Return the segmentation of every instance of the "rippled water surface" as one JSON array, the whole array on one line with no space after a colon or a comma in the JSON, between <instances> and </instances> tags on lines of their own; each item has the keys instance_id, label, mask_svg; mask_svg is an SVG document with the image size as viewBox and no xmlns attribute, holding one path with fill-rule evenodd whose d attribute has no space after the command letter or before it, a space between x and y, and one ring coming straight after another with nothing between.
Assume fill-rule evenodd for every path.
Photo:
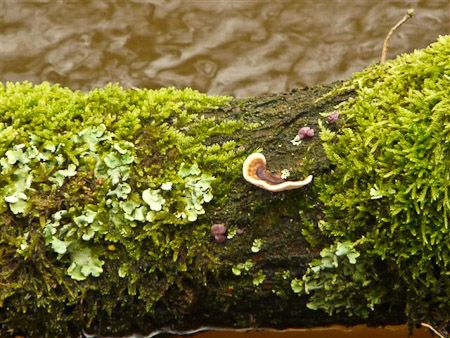
<instances>
[{"instance_id":1,"label":"rippled water surface","mask_svg":"<svg viewBox=\"0 0 450 338\"><path fill-rule=\"evenodd\" d=\"M379 60L383 41L390 28L402 18L408 8L414 8L417 14L396 32L390 42L389 56L425 47L441 34L450 34L450 0L422 1L172 1L39 1L1 0L1 78L3 82L28 80L38 83L46 80L76 89L87 90L112 82L119 82L125 87L131 86L153 88L164 86L192 87L207 93L246 96L287 90L297 86L312 85L346 78L353 72L361 70L369 64Z\"/></svg>"}]
</instances>

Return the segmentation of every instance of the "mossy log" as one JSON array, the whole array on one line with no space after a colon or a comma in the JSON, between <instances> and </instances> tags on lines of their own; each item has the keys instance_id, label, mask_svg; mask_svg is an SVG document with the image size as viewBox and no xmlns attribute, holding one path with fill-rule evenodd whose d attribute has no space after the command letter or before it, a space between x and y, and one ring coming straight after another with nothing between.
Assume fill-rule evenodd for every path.
<instances>
[{"instance_id":1,"label":"mossy log","mask_svg":"<svg viewBox=\"0 0 450 338\"><path fill-rule=\"evenodd\" d=\"M0 214L0 335L77 336L82 330L105 335L124 335L134 332L147 333L164 329L187 330L203 326L240 328L255 327L287 328L317 326L338 323L380 325L425 321L436 323L443 333L449 322L448 249L439 238L447 233L447 186L440 192L428 181L431 204L397 201L409 173L372 174L384 169L383 159L393 166L394 161L380 150L380 168L371 157L383 141L381 134L358 139L358 99L365 104L364 94L370 92L371 100L388 111L378 119L365 115L362 120L398 128L401 124L389 120L394 110L401 114L419 107L426 117L423 128L434 128L429 139L445 145L439 137L446 137L448 111L449 86L440 82L450 79L448 63L450 39L444 36L433 47L370 69L351 82L295 89L290 92L243 99L209 97L190 90L180 91L171 88L158 91L123 89L114 85L85 94L50 85L10 84L0 87L0 162L2 166ZM265 154L269 172L287 175L293 180L313 175L313 183L295 190L272 192L253 186L242 178L242 162L252 151ZM417 210L415 217L424 220L419 238L432 243L403 252L404 241L392 249L379 243L393 236L406 237L401 230L413 222L397 221L397 215L409 215L410 210ZM422 98L421 104L412 102L411 92L393 93L403 106L393 107L389 97L374 97L371 91L391 75L400 82L389 90L399 90L402 77ZM448 148L434 150L424 138L417 144L412 134L413 148L421 146L447 164ZM219 244L210 233L212 224L225 224L227 241ZM316 130L316 135L298 142L297 133L304 125ZM340 187L350 190L347 204L336 197L345 196ZM345 118L326 118L338 108ZM393 231L383 238L385 224L390 217L394 221L385 226ZM394 149L398 141L389 139L385 149ZM426 157L435 164L426 169L442 168L439 161ZM424 268L421 256L429 261L430 272ZM405 73L415 61L420 69ZM399 164L407 168L417 158ZM341 161L349 157L355 168ZM368 102L363 111L374 112ZM366 155L357 152L362 148L369 149ZM382 257L391 250L394 258ZM417 263L418 269L403 266ZM342 234L346 223L349 235ZM368 159L372 166L363 167ZM418 122L411 127L414 134ZM413 191L420 195L420 186Z\"/></svg>"},{"instance_id":2,"label":"mossy log","mask_svg":"<svg viewBox=\"0 0 450 338\"><path fill-rule=\"evenodd\" d=\"M302 222L299 215L299 206L310 206L316 203L313 185L296 190L274 193L250 185L241 177L234 180L224 203L208 205L202 223L208 225L224 223L229 233L238 229L244 231L222 244L216 243L207 226L203 228L204 234L203 243L215 263L214 269L198 280L190 279L183 273L170 285L165 286L164 276L159 281L166 289L149 313L136 294L136 301L122 305L120 299L127 290L119 286L109 285L107 290L102 290L101 281L96 290L91 290L77 303L48 312L45 308L31 310L27 307L24 314L11 317L7 314L11 309L7 299L2 308L3 334L12 328L18 334L43 334L54 335L62 328L45 326L50 316L63 322L62 334L67 334L67 328L76 335L84 329L102 334L127 334L137 331L145 333L164 328L187 330L203 326L242 327L271 327L275 328L306 327L337 323L352 324L361 323L361 319L344 316L329 316L324 312L311 310L306 307L307 297L300 298L291 291L291 278L302 276L312 258L317 256L320 250L309 245L302 234ZM245 123L261 125L253 129L240 131L230 137L250 150L262 149L267 158L269 170L276 173L284 169L294 171L302 161L312 163L308 168L308 173L317 177L329 172L330 164L325 155L319 137L313 137L296 146L290 142L297 134L299 128L306 125L318 130L317 122L321 113L333 110L336 105L347 99L351 93L346 93L314 103L332 89L332 85L298 89L285 93L232 101L229 107L216 110L212 113L218 118L244 119ZM52 258L42 257L39 264L31 257L19 263L16 267L26 280L51 270ZM372 324L404 323L406 319L402 308L384 306L365 322ZM239 276L233 274L232 267L248 260L252 262L251 270ZM119 263L112 261L99 278L108 278ZM255 239L261 239L264 243L258 254L251 251ZM37 290L35 295L25 293L19 297L46 297L47 290ZM108 311L96 309L98 302L106 303L115 306ZM257 273L260 269L266 277L256 286ZM212 139L210 143L221 143L229 140L229 135L224 140L219 137ZM321 217L308 207L305 211L315 218ZM84 314L93 310L97 314L88 320ZM56 278L51 285L56 291L60 288ZM14 276L14 271L4 285ZM41 238L39 245L44 245Z\"/></svg>"}]
</instances>

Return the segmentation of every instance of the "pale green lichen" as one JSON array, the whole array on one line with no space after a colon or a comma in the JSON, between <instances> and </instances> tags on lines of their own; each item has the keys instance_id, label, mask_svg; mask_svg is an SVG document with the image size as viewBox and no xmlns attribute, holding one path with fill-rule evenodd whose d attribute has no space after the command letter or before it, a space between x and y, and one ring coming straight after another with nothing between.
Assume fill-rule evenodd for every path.
<instances>
[{"instance_id":1,"label":"pale green lichen","mask_svg":"<svg viewBox=\"0 0 450 338\"><path fill-rule=\"evenodd\" d=\"M97 257L93 255L91 249L86 247L80 249L77 245L70 245L69 250L72 262L69 267L68 270L69 275L74 279L79 281L85 279L90 275L97 277L103 272L102 265L103 267L104 262Z\"/></svg>"},{"instance_id":2,"label":"pale green lichen","mask_svg":"<svg viewBox=\"0 0 450 338\"><path fill-rule=\"evenodd\" d=\"M232 267L232 273L237 276L239 276L244 273L244 274L249 272L252 268L253 267L253 263L251 259L247 259L244 263L239 263Z\"/></svg>"},{"instance_id":3,"label":"pale green lichen","mask_svg":"<svg viewBox=\"0 0 450 338\"><path fill-rule=\"evenodd\" d=\"M62 186L64 184L64 180L66 177L70 177L75 176L77 172L76 172L75 168L77 167L73 164L69 164L67 168L67 169L58 170L56 171L54 176L53 179L59 186ZM52 178L49 179L52 181Z\"/></svg>"},{"instance_id":4,"label":"pale green lichen","mask_svg":"<svg viewBox=\"0 0 450 338\"><path fill-rule=\"evenodd\" d=\"M252 242L251 252L256 253L258 253L261 249L264 243L262 239L258 238L259 239L254 239L253 244Z\"/></svg>"},{"instance_id":5,"label":"pale green lichen","mask_svg":"<svg viewBox=\"0 0 450 338\"><path fill-rule=\"evenodd\" d=\"M266 276L261 269L259 271L258 269L257 275L253 278L252 283L253 286L257 287L263 283L266 277Z\"/></svg>"},{"instance_id":6,"label":"pale green lichen","mask_svg":"<svg viewBox=\"0 0 450 338\"><path fill-rule=\"evenodd\" d=\"M289 170L288 169L284 169L281 171L281 175L280 175L282 179L287 179L290 175L291 174Z\"/></svg>"},{"instance_id":7,"label":"pale green lichen","mask_svg":"<svg viewBox=\"0 0 450 338\"><path fill-rule=\"evenodd\" d=\"M159 190L155 190L147 189L142 192L142 198L144 202L148 204L151 210L156 211L161 211L163 206L165 202L165 199L159 194L160 192Z\"/></svg>"},{"instance_id":8,"label":"pale green lichen","mask_svg":"<svg viewBox=\"0 0 450 338\"><path fill-rule=\"evenodd\" d=\"M370 265L356 261L360 254L355 248L356 244L349 241L338 242L330 247L323 249L320 253L321 258L313 260L302 279L295 278L291 282L291 287L294 292L303 295L305 294L310 296L310 300L307 304L308 308L315 310L319 309L323 309L331 315L335 312L345 311L349 314L367 317L376 304L380 304L382 298L388 291L381 285L372 280L372 276L376 270L373 263ZM366 296L362 299L361 294Z\"/></svg>"},{"instance_id":9,"label":"pale green lichen","mask_svg":"<svg viewBox=\"0 0 450 338\"><path fill-rule=\"evenodd\" d=\"M302 141L299 135L296 135L290 142L293 144L291 145L298 146L302 143Z\"/></svg>"}]
</instances>

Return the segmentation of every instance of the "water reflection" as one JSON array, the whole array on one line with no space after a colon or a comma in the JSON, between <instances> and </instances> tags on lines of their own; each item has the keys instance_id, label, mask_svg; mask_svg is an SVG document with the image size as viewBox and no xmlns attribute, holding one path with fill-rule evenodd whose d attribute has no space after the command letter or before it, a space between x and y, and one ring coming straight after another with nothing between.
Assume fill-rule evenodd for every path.
<instances>
[{"instance_id":1,"label":"water reflection","mask_svg":"<svg viewBox=\"0 0 450 338\"><path fill-rule=\"evenodd\" d=\"M439 1L195 1L95 1L45 2L17 0L2 2L3 17L1 78L3 82L28 80L39 82L46 80L76 89L87 90L111 82L120 82L125 86L156 88L163 86L192 87L208 93L244 96L283 91L298 86L312 85L344 78L378 60L383 40L387 32L404 14L408 7L416 9L416 16L402 27L391 40L390 56L424 47L436 39L439 34L450 34L449 10L450 4L447 0Z\"/></svg>"},{"instance_id":2,"label":"water reflection","mask_svg":"<svg viewBox=\"0 0 450 338\"><path fill-rule=\"evenodd\" d=\"M281 331L270 330L234 331L209 331L198 333L188 337L195 338L330 338L379 338L381 334L385 338L431 338L432 336L427 329L414 329L412 336L408 336L408 329L405 325L399 326L387 326L383 328L369 328L363 325L359 325L352 327L344 327L335 325L328 327L322 327L311 329L297 329ZM176 336L175 338L184 338L187 336Z\"/></svg>"},{"instance_id":3,"label":"water reflection","mask_svg":"<svg viewBox=\"0 0 450 338\"><path fill-rule=\"evenodd\" d=\"M429 330L423 327L414 329L411 335L406 325L390 325L383 327L368 327L364 325L358 325L351 327L346 327L338 325L305 329L271 330L273 329L239 329L233 330L217 328L200 328L196 330L179 333L175 331L166 332L160 331L154 332L149 335L134 334L126 338L183 338L187 337L196 338L326 338L330 337L335 338L379 338L381 334L385 338L431 338L433 336ZM87 338L100 338L99 336L93 335L87 335Z\"/></svg>"}]
</instances>

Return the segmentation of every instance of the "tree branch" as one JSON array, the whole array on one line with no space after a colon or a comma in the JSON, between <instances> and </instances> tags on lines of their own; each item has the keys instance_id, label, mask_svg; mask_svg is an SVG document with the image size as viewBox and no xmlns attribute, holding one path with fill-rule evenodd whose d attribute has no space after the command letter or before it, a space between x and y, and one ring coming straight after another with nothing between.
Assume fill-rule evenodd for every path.
<instances>
[{"instance_id":1,"label":"tree branch","mask_svg":"<svg viewBox=\"0 0 450 338\"><path fill-rule=\"evenodd\" d=\"M386 57L389 46L389 40L392 35L397 28L398 28L404 23L408 20L413 17L414 13L414 9L409 9L403 18L392 28L391 29L388 34L384 41L381 58L380 61L382 63L386 61Z\"/></svg>"}]
</instances>

